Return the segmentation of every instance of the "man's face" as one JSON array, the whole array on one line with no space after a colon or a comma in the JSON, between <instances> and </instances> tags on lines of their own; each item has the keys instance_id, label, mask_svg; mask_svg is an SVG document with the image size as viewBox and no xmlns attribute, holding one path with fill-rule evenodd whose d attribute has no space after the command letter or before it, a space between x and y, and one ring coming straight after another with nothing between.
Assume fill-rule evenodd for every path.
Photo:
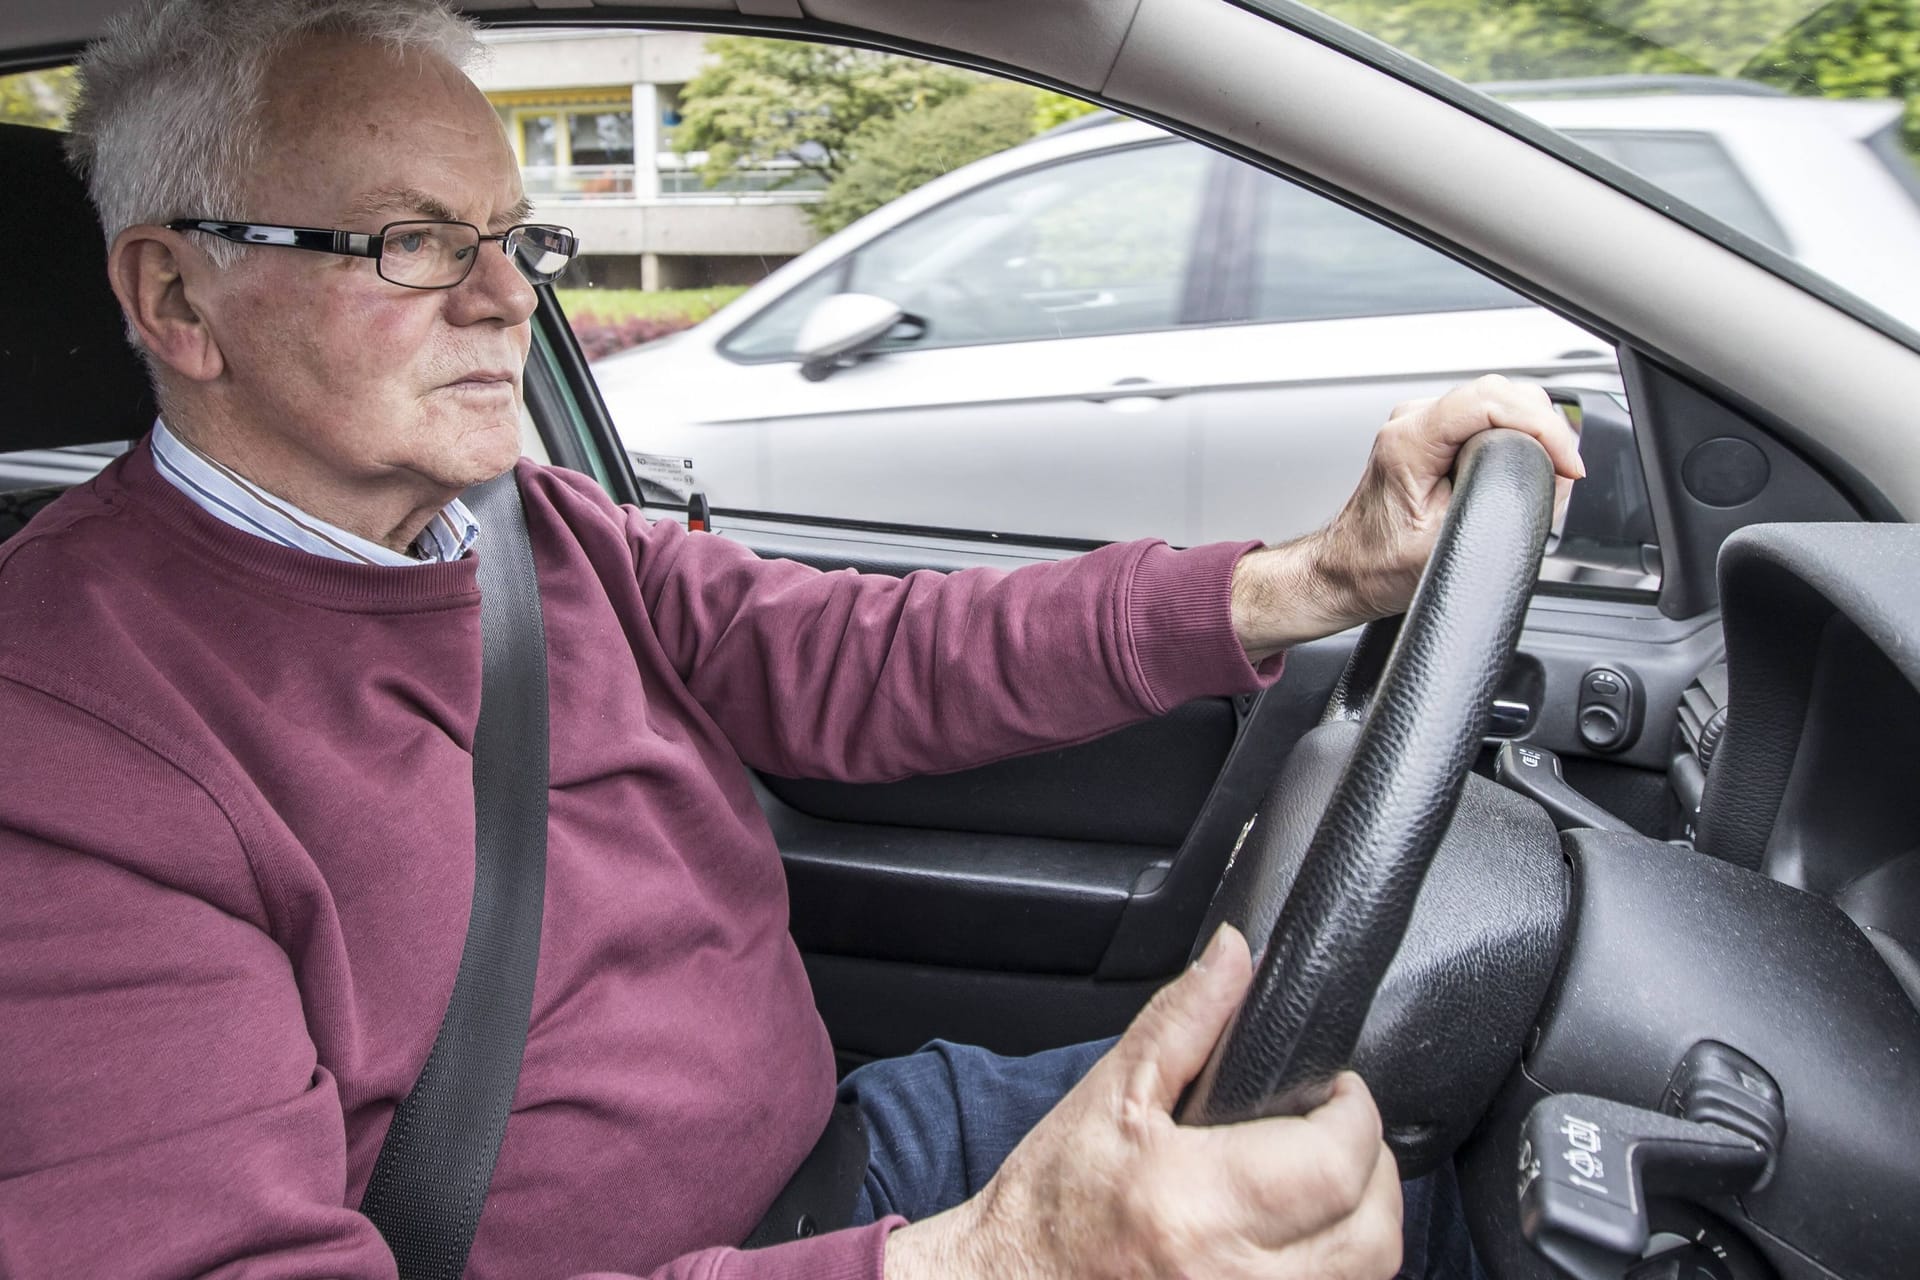
<instances>
[{"instance_id":1,"label":"man's face","mask_svg":"<svg viewBox=\"0 0 1920 1280\"><path fill-rule=\"evenodd\" d=\"M447 290L411 290L382 279L373 260L261 247L215 278L208 315L224 361L229 403L247 430L273 434L273 451L306 480L374 492L426 494L465 486L509 469L519 454L520 382L536 294L495 242L487 242L464 283ZM497 233L526 216L516 162L491 107L461 72L436 58L401 58L364 42L328 38L308 40L278 59L269 76L264 141L243 209L207 211L208 216L369 232L400 219L448 217Z\"/></svg>"}]
</instances>

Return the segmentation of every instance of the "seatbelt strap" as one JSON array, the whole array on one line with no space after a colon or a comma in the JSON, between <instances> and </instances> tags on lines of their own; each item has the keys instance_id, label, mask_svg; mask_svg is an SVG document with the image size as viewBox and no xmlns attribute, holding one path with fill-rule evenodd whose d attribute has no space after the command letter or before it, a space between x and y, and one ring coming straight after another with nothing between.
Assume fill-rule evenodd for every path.
<instances>
[{"instance_id":1,"label":"seatbelt strap","mask_svg":"<svg viewBox=\"0 0 1920 1280\"><path fill-rule=\"evenodd\" d=\"M468 932L447 1011L421 1074L396 1111L359 1210L374 1222L395 1255L401 1280L457 1280L464 1270L505 1130L527 1039L541 929L547 843L549 732L545 638L536 574L520 493L511 472L465 494L483 534L475 551L481 595L482 693L472 753L476 822L475 891Z\"/></svg>"}]
</instances>

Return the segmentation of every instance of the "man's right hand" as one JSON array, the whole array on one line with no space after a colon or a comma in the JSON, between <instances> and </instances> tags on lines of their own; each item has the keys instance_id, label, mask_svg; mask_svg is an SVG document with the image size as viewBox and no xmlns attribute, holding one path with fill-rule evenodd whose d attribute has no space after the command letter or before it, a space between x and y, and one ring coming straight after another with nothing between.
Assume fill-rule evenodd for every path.
<instances>
[{"instance_id":1,"label":"man's right hand","mask_svg":"<svg viewBox=\"0 0 1920 1280\"><path fill-rule=\"evenodd\" d=\"M1341 1075L1329 1100L1311 1113L1208 1128L1179 1126L1171 1114L1184 1088L1200 1071L1251 982L1252 964L1244 938L1224 927L1195 966L1156 995L1117 1044L1023 1141L980 1195L955 1209L893 1232L886 1246L888 1280L1191 1277L1387 1280L1401 1256L1401 1189L1372 1098L1358 1075Z\"/></svg>"}]
</instances>

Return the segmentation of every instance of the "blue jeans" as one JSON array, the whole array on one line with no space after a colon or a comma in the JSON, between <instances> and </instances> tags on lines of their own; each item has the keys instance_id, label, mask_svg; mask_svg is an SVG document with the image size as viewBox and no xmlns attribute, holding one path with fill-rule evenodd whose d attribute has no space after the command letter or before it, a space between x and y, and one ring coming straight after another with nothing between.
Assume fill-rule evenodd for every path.
<instances>
[{"instance_id":1,"label":"blue jeans","mask_svg":"<svg viewBox=\"0 0 1920 1280\"><path fill-rule=\"evenodd\" d=\"M839 1101L859 1106L869 1132L870 1162L852 1225L862 1225L894 1213L915 1221L956 1205L979 1191L1025 1134L1084 1075L1113 1042L1109 1040L1057 1049L1021 1058L1003 1057L978 1048L934 1041L912 1055L868 1064L848 1074L839 1088ZM1407 1280L1484 1280L1473 1254L1451 1166L1404 1184L1404 1259L1400 1275Z\"/></svg>"}]
</instances>

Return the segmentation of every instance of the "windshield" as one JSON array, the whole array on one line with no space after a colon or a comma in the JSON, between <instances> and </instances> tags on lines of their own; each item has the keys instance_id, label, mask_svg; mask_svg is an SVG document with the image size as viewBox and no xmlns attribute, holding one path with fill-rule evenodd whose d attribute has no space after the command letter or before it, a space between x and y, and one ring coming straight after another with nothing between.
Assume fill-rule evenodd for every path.
<instances>
[{"instance_id":1,"label":"windshield","mask_svg":"<svg viewBox=\"0 0 1920 1280\"><path fill-rule=\"evenodd\" d=\"M1910 283L1920 277L1920 212L1913 162L1920 149L1920 9L1903 0L1570 0L1319 0L1317 10L1509 106L1575 157L1611 178L1626 170L1691 221L1752 256L1778 265L1777 253L1911 329L1920 330L1920 301ZM1283 0L1242 0L1249 7L1291 24L1305 12Z\"/></svg>"}]
</instances>

